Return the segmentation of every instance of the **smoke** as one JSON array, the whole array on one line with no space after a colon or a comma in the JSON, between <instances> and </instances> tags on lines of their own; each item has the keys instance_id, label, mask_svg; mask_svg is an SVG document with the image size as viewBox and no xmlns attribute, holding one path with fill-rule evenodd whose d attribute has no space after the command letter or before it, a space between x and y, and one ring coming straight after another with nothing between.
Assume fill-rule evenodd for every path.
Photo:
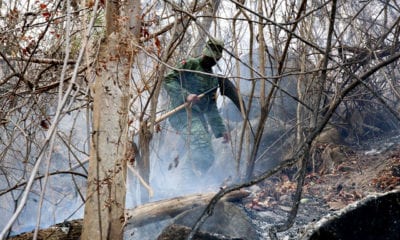
<instances>
[{"instance_id":1,"label":"smoke","mask_svg":"<svg viewBox=\"0 0 400 240\"><path fill-rule=\"evenodd\" d=\"M68 174L56 174L49 176L46 189L43 189L44 176L47 168L46 164L42 164L39 170L38 179L34 182L25 207L17 220L14 224L11 230L11 234L17 234L23 232L32 231L36 225L38 212L40 206L42 209L40 224L41 229L64 221L83 217L83 202L77 190L78 188L83 196L86 183L86 179L81 176ZM18 204L25 185L23 184L30 175L30 171L37 158L42 147L43 136L40 132L32 135L29 139L21 135L13 140L9 147L10 151L6 151L2 147L5 145L0 145L0 150L4 155L4 160L1 164L2 172L0 176L0 190L6 190L19 184L19 188L1 195L0 200L1 205L0 212L0 230L7 224ZM57 173L57 171L66 171L70 170L71 166L78 164L77 160L83 161L88 156L86 152L88 147L86 139L87 128L85 115L80 112L75 112L76 114L68 114L60 121L58 133L53 151L51 154L50 173ZM39 206L39 201L42 190L45 192L43 205ZM82 169L78 168L72 171L84 174L86 173ZM32 126L36 126L33 121Z\"/></svg>"},{"instance_id":2,"label":"smoke","mask_svg":"<svg viewBox=\"0 0 400 240\"><path fill-rule=\"evenodd\" d=\"M237 146L237 138L235 128L241 124L240 122L231 122L227 125L232 134L231 141L227 143L223 143L223 138L211 138L215 160L209 170L200 177L194 176L188 176L187 164L183 161L190 161L191 153L190 155L187 139L177 132L169 125L168 120L161 124L161 131L153 135L150 148L151 155L150 164L150 186L154 192L154 196L149 201L154 201L176 197L195 193L214 192L218 191L220 187L233 182L238 176L237 170L238 168L235 154ZM128 174L128 191L126 204L128 208L141 204L139 188L140 183L134 175L130 171ZM234 104L228 106L235 108Z\"/></svg>"}]
</instances>

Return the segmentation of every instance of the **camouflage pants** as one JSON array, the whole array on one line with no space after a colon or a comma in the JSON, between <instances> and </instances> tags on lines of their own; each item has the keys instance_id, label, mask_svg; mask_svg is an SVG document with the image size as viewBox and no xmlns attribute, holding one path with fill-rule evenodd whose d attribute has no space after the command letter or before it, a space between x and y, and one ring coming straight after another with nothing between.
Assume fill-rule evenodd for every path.
<instances>
[{"instance_id":1,"label":"camouflage pants","mask_svg":"<svg viewBox=\"0 0 400 240\"><path fill-rule=\"evenodd\" d=\"M186 112L181 112L173 116L169 120L174 129L178 131L185 140L186 148L186 152L183 164L186 174L200 176L207 172L207 171L212 165L214 161L214 155L211 143L211 136L207 128L207 124L203 118L202 114L197 113L193 111L191 114L186 114Z\"/></svg>"}]
</instances>

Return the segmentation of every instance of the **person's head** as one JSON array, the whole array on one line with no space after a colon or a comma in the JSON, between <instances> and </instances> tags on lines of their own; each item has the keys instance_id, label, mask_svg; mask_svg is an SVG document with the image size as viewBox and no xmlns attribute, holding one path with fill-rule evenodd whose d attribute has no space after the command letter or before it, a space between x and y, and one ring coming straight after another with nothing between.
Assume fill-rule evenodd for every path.
<instances>
[{"instance_id":1,"label":"person's head","mask_svg":"<svg viewBox=\"0 0 400 240\"><path fill-rule=\"evenodd\" d=\"M222 40L214 39L209 39L206 44L206 45L203 50L203 58L205 62L205 64L212 66L216 64L217 61L222 57L222 53L224 46L224 44Z\"/></svg>"}]
</instances>

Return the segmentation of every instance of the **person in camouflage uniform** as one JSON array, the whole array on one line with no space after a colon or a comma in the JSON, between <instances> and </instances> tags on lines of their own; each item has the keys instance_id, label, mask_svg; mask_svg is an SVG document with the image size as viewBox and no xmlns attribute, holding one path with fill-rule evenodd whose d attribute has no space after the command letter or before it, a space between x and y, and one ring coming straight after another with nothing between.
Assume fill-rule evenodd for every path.
<instances>
[{"instance_id":1,"label":"person in camouflage uniform","mask_svg":"<svg viewBox=\"0 0 400 240\"><path fill-rule=\"evenodd\" d=\"M223 138L224 143L230 141L230 136L217 109L216 100L216 91L218 87L218 78L212 75L212 68L222 56L223 42L215 39L210 39L206 44L201 56L196 58L192 58L184 61L177 67L180 70L174 70L165 77L163 84L170 98L170 108L174 108L186 102L190 103L190 107L182 110L169 118L169 121L173 128L185 137L189 142L189 147L188 152L183 164L187 171L186 174L200 176L204 174L210 168L214 161L214 154L211 143L211 136L209 132L209 125L216 138ZM204 97L200 98L197 96L208 91L209 91Z\"/></svg>"}]
</instances>

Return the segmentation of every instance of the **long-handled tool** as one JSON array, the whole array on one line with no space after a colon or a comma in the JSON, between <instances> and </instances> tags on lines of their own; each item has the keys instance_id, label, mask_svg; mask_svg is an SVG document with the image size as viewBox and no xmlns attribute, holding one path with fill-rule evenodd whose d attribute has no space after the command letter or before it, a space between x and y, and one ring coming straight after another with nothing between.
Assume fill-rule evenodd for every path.
<instances>
[{"instance_id":1,"label":"long-handled tool","mask_svg":"<svg viewBox=\"0 0 400 240\"><path fill-rule=\"evenodd\" d=\"M186 107L191 103L188 102L186 102L184 103L170 111L160 116L155 120L154 124L157 124L171 116L175 114ZM216 86L204 92L199 95L198 96L199 100L200 99L211 92L217 89L220 86ZM148 127L150 124L149 122Z\"/></svg>"},{"instance_id":2,"label":"long-handled tool","mask_svg":"<svg viewBox=\"0 0 400 240\"><path fill-rule=\"evenodd\" d=\"M200 99L211 92L215 90L219 87L220 89L221 94L228 97L235 105L238 109L240 112L240 102L238 93L236 88L234 84L226 78L220 78L222 77L218 78L219 84L216 86L197 96ZM186 102L168 112L160 116L155 120L154 124L158 124L159 123L183 109L189 105L191 103ZM250 128L253 137L255 137L255 134L248 118L246 118ZM150 127L151 123L148 123L147 127Z\"/></svg>"}]
</instances>

